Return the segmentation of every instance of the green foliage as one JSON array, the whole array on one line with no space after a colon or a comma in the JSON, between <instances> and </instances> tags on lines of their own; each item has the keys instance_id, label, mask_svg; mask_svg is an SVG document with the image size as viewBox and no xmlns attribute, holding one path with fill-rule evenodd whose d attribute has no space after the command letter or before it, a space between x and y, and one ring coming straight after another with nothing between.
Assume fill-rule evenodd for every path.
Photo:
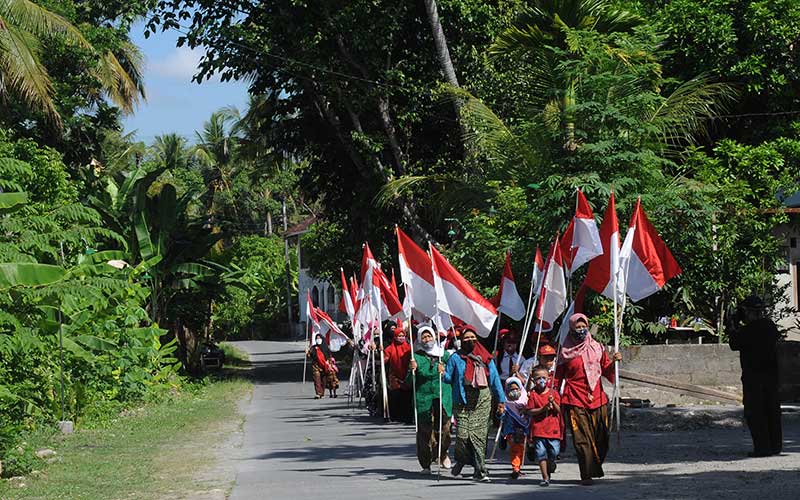
<instances>
[{"instance_id":1,"label":"green foliage","mask_svg":"<svg viewBox=\"0 0 800 500\"><path fill-rule=\"evenodd\" d=\"M213 323L218 338L231 339L254 333L259 337L276 329L277 324L286 321L286 275L284 267L284 247L282 238L278 237L245 236L239 239L221 257L226 265L241 270L241 277L234 283L225 284L220 296L220 300L214 303ZM291 265L291 281L290 286L293 296L296 296L297 281L296 268L296 252L290 252L295 257Z\"/></svg>"}]
</instances>

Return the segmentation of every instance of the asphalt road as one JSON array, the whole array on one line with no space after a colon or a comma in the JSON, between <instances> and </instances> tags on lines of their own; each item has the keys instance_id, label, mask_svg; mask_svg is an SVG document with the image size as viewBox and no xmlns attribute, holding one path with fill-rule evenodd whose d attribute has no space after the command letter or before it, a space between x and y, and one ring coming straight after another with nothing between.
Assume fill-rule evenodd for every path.
<instances>
[{"instance_id":1,"label":"asphalt road","mask_svg":"<svg viewBox=\"0 0 800 500\"><path fill-rule=\"evenodd\" d=\"M749 459L744 456L749 447L749 436L744 428L700 429L666 432L637 431L623 434L621 445L612 447L605 466L606 476L589 488L578 485L578 470L572 450L568 451L548 488L538 487L539 473L528 465L525 477L513 482L507 479L510 469L506 453L498 450L498 460L488 466L494 483L481 484L465 478L453 478L444 471L441 477L420 474L414 448L413 426L383 423L369 417L363 409L348 407L345 395L347 374L339 374L343 381L338 399L313 400L313 383L302 384L303 344L294 342L243 341L235 344L250 355L255 383L253 398L246 406L242 446L230 457L237 474L231 500L333 499L338 500L421 498L448 500L543 498L595 499L764 498L800 498L800 423L798 417L785 418L786 454L766 459Z\"/></svg>"}]
</instances>

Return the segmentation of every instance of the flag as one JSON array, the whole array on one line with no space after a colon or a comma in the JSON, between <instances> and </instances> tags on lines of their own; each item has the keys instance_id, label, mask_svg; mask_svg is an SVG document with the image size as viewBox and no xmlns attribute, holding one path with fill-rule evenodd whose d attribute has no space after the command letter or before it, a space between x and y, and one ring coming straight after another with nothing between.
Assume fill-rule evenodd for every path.
<instances>
[{"instance_id":1,"label":"flag","mask_svg":"<svg viewBox=\"0 0 800 500\"><path fill-rule=\"evenodd\" d=\"M374 289L378 290L377 295L379 298L379 308L381 312L381 320L392 319L400 319L404 318L402 305L396 292L388 278L377 263L373 271L373 285Z\"/></svg>"},{"instance_id":2,"label":"flag","mask_svg":"<svg viewBox=\"0 0 800 500\"><path fill-rule=\"evenodd\" d=\"M617 303L622 304L624 293L624 284L623 277L619 270L620 238L619 226L616 212L614 195L612 191L600 228L599 232L604 254L590 261L584 285L606 297L613 299L614 287L611 276L616 276Z\"/></svg>"},{"instance_id":3,"label":"flag","mask_svg":"<svg viewBox=\"0 0 800 500\"><path fill-rule=\"evenodd\" d=\"M664 242L646 216L641 206L641 199L638 199L632 215L628 231L620 252L620 266L624 275L625 285L625 291L632 301L636 302L661 290L667 281L683 272Z\"/></svg>"},{"instance_id":4,"label":"flag","mask_svg":"<svg viewBox=\"0 0 800 500\"><path fill-rule=\"evenodd\" d=\"M347 344L348 338L341 330L329 315L319 308L314 309L319 320L320 328L320 333L324 338L329 347L332 352L338 352L343 345Z\"/></svg>"},{"instance_id":5,"label":"flag","mask_svg":"<svg viewBox=\"0 0 800 500\"><path fill-rule=\"evenodd\" d=\"M355 309L351 294L348 288L348 284L344 274L343 269L340 268L342 285L341 300L339 306L339 311L346 313L351 321L351 323L355 315Z\"/></svg>"},{"instance_id":6,"label":"flag","mask_svg":"<svg viewBox=\"0 0 800 500\"><path fill-rule=\"evenodd\" d=\"M475 327L480 336L487 338L498 315L496 308L486 299L477 292L474 288L438 251L431 243L430 248L432 260L433 276L436 292L436 303L440 311L450 314L464 322Z\"/></svg>"},{"instance_id":7,"label":"flag","mask_svg":"<svg viewBox=\"0 0 800 500\"><path fill-rule=\"evenodd\" d=\"M311 342L313 345L313 338L320 330L320 326L318 318L316 314L316 309L314 306L310 296L310 291L307 291L307 322L310 322L311 334Z\"/></svg>"},{"instance_id":8,"label":"flag","mask_svg":"<svg viewBox=\"0 0 800 500\"><path fill-rule=\"evenodd\" d=\"M498 312L502 313L514 320L519 321L525 316L526 308L524 303L517 290L511 267L510 252L507 251L504 269L501 278L500 286L498 294L491 300L492 304L496 306Z\"/></svg>"},{"instance_id":9,"label":"flag","mask_svg":"<svg viewBox=\"0 0 800 500\"><path fill-rule=\"evenodd\" d=\"M398 227L396 231L398 243L398 257L401 280L406 288L406 294L404 300L404 307L407 314L413 309L430 318L436 317L436 294L431 261L427 253L423 250L405 233Z\"/></svg>"},{"instance_id":10,"label":"flag","mask_svg":"<svg viewBox=\"0 0 800 500\"><path fill-rule=\"evenodd\" d=\"M581 191L577 190L576 212L562 237L561 249L562 257L565 263L565 272L569 276L584 264L603 254L603 248L593 212L585 196Z\"/></svg>"},{"instance_id":11,"label":"flag","mask_svg":"<svg viewBox=\"0 0 800 500\"><path fill-rule=\"evenodd\" d=\"M399 293L397 284L395 276L394 268L392 268L392 271L390 285L391 289L395 296L399 297Z\"/></svg>"},{"instance_id":12,"label":"flag","mask_svg":"<svg viewBox=\"0 0 800 500\"><path fill-rule=\"evenodd\" d=\"M544 274L544 260L541 253L539 246L537 245L534 263L534 269L532 275L532 285L533 289L538 296L540 287L542 283L542 279Z\"/></svg>"},{"instance_id":13,"label":"flag","mask_svg":"<svg viewBox=\"0 0 800 500\"><path fill-rule=\"evenodd\" d=\"M551 248L546 263L546 268L539 297L536 317L542 325L541 331L550 331L553 327L555 321L566 307L567 294L563 260L562 258L558 234Z\"/></svg>"},{"instance_id":14,"label":"flag","mask_svg":"<svg viewBox=\"0 0 800 500\"><path fill-rule=\"evenodd\" d=\"M368 305L368 310L363 312L371 319L376 318L381 320L392 319L403 317L402 305L392 289L391 284L372 254L368 244L365 244L362 259L362 287L363 291L362 306Z\"/></svg>"},{"instance_id":15,"label":"flag","mask_svg":"<svg viewBox=\"0 0 800 500\"><path fill-rule=\"evenodd\" d=\"M585 281L578 290L574 299L571 303L564 316L561 323L556 341L557 345L563 345L564 342L569 331L569 319L574 313L583 313L583 305L587 288L588 288Z\"/></svg>"}]
</instances>

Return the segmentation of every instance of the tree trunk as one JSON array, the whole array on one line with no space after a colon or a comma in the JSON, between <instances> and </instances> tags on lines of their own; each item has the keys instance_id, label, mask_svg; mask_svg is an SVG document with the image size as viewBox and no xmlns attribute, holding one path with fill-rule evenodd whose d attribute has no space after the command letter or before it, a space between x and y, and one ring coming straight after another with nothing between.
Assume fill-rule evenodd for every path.
<instances>
[{"instance_id":1,"label":"tree trunk","mask_svg":"<svg viewBox=\"0 0 800 500\"><path fill-rule=\"evenodd\" d=\"M458 81L450 54L446 37L439 17L437 5L435 0L424 0L425 7L429 23L430 24L437 58L441 70L447 82L453 87L460 88L460 85ZM463 104L460 99L453 99L453 106L462 136L464 138L467 134L467 129L461 118L461 108Z\"/></svg>"},{"instance_id":2,"label":"tree trunk","mask_svg":"<svg viewBox=\"0 0 800 500\"><path fill-rule=\"evenodd\" d=\"M443 30L439 17L437 5L435 0L424 0L427 15L431 28L438 61L443 74L448 83L456 87L460 87L450 55L446 37Z\"/></svg>"}]
</instances>

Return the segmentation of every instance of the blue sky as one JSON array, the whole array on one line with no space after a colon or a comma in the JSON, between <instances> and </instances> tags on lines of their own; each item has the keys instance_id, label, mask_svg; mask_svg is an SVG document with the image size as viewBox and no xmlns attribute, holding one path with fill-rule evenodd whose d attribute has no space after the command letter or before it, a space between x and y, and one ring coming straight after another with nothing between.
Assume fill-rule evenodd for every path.
<instances>
[{"instance_id":1,"label":"blue sky","mask_svg":"<svg viewBox=\"0 0 800 500\"><path fill-rule=\"evenodd\" d=\"M213 111L223 107L233 105L243 112L247 102L247 84L239 82L220 82L215 78L199 85L190 81L204 52L200 49L192 50L186 47L176 48L175 43L179 34L174 31L152 34L149 39L144 38L142 25L136 25L131 32L132 41L139 46L145 57L145 86L147 101L139 105L134 114L124 119L125 132L136 131L137 139L150 143L155 136L165 133L176 132L194 142L194 131L200 129Z\"/></svg>"}]
</instances>

